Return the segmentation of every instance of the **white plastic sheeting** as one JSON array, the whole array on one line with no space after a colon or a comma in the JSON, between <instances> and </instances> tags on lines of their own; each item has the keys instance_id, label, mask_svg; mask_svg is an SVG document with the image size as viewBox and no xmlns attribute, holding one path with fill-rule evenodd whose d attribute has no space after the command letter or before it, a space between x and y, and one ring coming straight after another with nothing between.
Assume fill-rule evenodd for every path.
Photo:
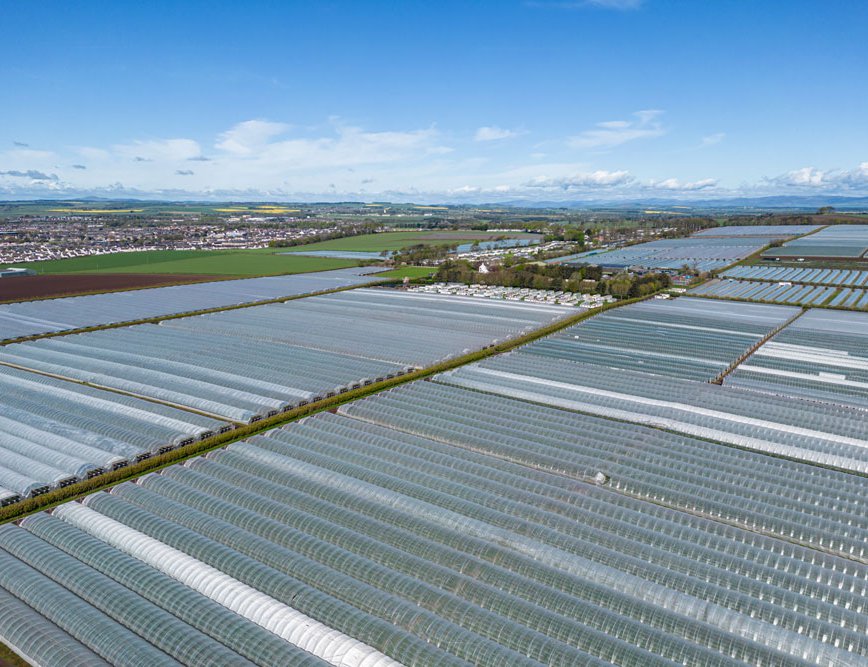
<instances>
[{"instance_id":1,"label":"white plastic sheeting","mask_svg":"<svg viewBox=\"0 0 868 667\"><path fill-rule=\"evenodd\" d=\"M748 664L853 665L868 656L868 545L865 541L867 494L858 476L673 433L423 380L346 405L337 414L323 413L88 497L85 506L70 504L0 534L0 547L29 564L37 542L14 533L26 531L102 572L167 610L183 586L256 628L278 628L289 607L375 650L403 664L498 667L505 665L699 664L720 667ZM52 560L34 561L49 577ZM159 574L139 582L144 568ZM145 633L143 638L157 647L158 637ZM277 610L267 620L258 611Z\"/></svg>"},{"instance_id":2,"label":"white plastic sheeting","mask_svg":"<svg viewBox=\"0 0 868 667\"><path fill-rule=\"evenodd\" d=\"M37 495L53 488L82 480L215 433L228 425L224 422L172 408L0 365L0 485L23 497Z\"/></svg>"},{"instance_id":3,"label":"white plastic sheeting","mask_svg":"<svg viewBox=\"0 0 868 667\"><path fill-rule=\"evenodd\" d=\"M733 304L715 300L678 298L671 300L649 300L605 312L523 348L525 352L549 358L593 364L615 369L627 369L702 381L714 380L766 336L800 312L797 308L756 304Z\"/></svg>"},{"instance_id":4,"label":"white plastic sheeting","mask_svg":"<svg viewBox=\"0 0 868 667\"><path fill-rule=\"evenodd\" d=\"M424 366L455 357L522 335L575 313L573 308L425 294L386 289L360 289L282 303L164 322L161 326L200 334L217 334L237 340L257 341L296 346L409 366Z\"/></svg>"},{"instance_id":5,"label":"white plastic sheeting","mask_svg":"<svg viewBox=\"0 0 868 667\"><path fill-rule=\"evenodd\" d=\"M358 641L311 618L194 558L77 503L69 503L54 510L56 515L83 530L154 567L297 646L337 667L401 667L399 663Z\"/></svg>"},{"instance_id":6,"label":"white plastic sheeting","mask_svg":"<svg viewBox=\"0 0 868 667\"><path fill-rule=\"evenodd\" d=\"M753 393L716 385L690 382L625 371L614 374L587 364L560 364L520 352L469 366L438 376L440 382L626 421L660 427L751 449L857 472L868 472L868 436L864 428L864 417L859 411L842 407L836 409L820 404L795 404L770 397L759 401Z\"/></svg>"},{"instance_id":7,"label":"white plastic sheeting","mask_svg":"<svg viewBox=\"0 0 868 667\"><path fill-rule=\"evenodd\" d=\"M254 449L246 452L279 468L287 465L302 471L311 479L328 484L352 489L359 497L394 507L411 515L424 517L447 527L492 543L502 544L543 564L608 586L622 592L628 592L665 609L681 613L692 618L705 618L729 631L772 646L793 646L793 641L808 646L808 642L800 641L797 635L756 622L714 604L685 596L678 595L663 587L600 564L595 563L522 536L473 519L351 478L295 461L288 462ZM825 656L834 656L840 661L847 655L831 648L812 645Z\"/></svg>"},{"instance_id":8,"label":"white plastic sheeting","mask_svg":"<svg viewBox=\"0 0 868 667\"><path fill-rule=\"evenodd\" d=\"M11 490L0 485L0 507L19 501L21 497L19 493Z\"/></svg>"},{"instance_id":9,"label":"white plastic sheeting","mask_svg":"<svg viewBox=\"0 0 868 667\"><path fill-rule=\"evenodd\" d=\"M361 289L334 294L171 321L7 345L0 349L0 362L199 411L215 418L247 423L329 396L345 392L429 364L480 349L549 324L574 313L571 308L498 302L379 289Z\"/></svg>"},{"instance_id":10,"label":"white plastic sheeting","mask_svg":"<svg viewBox=\"0 0 868 667\"><path fill-rule=\"evenodd\" d=\"M805 314L761 347L744 363L726 378L726 384L770 394L822 401L868 409L868 314L813 309Z\"/></svg>"},{"instance_id":11,"label":"white plastic sheeting","mask_svg":"<svg viewBox=\"0 0 868 667\"><path fill-rule=\"evenodd\" d=\"M662 239L611 250L606 252L581 253L580 255L557 259L562 262L595 265L614 268L626 268L636 266L650 269L679 270L685 266L702 271L707 271L722 268L748 256L761 249L777 237L773 236L744 237L732 236L721 238L696 237L673 239Z\"/></svg>"},{"instance_id":12,"label":"white plastic sheeting","mask_svg":"<svg viewBox=\"0 0 868 667\"><path fill-rule=\"evenodd\" d=\"M103 294L61 298L0 305L0 341L73 329L131 321L294 296L377 281L376 276L367 276L373 269L343 269L326 272L211 282Z\"/></svg>"},{"instance_id":13,"label":"white plastic sheeting","mask_svg":"<svg viewBox=\"0 0 868 667\"><path fill-rule=\"evenodd\" d=\"M309 402L330 392L339 393L372 381L406 372L406 366L352 356L254 340L240 342L235 338L149 324L10 345L0 349L0 361L104 387L112 388L190 408L235 421L247 422Z\"/></svg>"}]
</instances>

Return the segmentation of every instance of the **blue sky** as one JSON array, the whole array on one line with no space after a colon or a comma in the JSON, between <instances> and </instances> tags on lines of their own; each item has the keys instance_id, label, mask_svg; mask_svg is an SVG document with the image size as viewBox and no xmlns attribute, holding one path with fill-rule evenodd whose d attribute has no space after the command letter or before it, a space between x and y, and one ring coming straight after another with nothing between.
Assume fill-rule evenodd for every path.
<instances>
[{"instance_id":1,"label":"blue sky","mask_svg":"<svg viewBox=\"0 0 868 667\"><path fill-rule=\"evenodd\" d=\"M334 199L441 201L564 200L823 193L868 195L868 3L858 1L628 0L429 2L86 2L19 2L1 1L3 31L0 58L0 198L95 195L182 198L299 200Z\"/></svg>"}]
</instances>

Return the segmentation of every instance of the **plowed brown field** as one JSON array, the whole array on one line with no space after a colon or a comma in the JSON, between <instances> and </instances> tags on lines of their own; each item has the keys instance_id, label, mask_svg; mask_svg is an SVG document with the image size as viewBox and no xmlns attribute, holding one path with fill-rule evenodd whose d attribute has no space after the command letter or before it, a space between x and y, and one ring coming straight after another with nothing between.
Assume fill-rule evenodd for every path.
<instances>
[{"instance_id":1,"label":"plowed brown field","mask_svg":"<svg viewBox=\"0 0 868 667\"><path fill-rule=\"evenodd\" d=\"M16 301L52 297L162 286L173 284L199 282L222 279L218 276L181 274L182 275L152 274L80 274L76 275L44 275L0 278L0 302Z\"/></svg>"}]
</instances>

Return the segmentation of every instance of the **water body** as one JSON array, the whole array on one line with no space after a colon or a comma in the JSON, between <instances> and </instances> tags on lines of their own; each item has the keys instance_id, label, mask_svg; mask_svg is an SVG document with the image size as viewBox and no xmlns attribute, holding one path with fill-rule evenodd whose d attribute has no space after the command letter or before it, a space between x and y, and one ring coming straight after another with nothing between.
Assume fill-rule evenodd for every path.
<instances>
[{"instance_id":1,"label":"water body","mask_svg":"<svg viewBox=\"0 0 868 667\"><path fill-rule=\"evenodd\" d=\"M278 254L285 255L293 255L310 256L330 258L343 259L374 260L385 258L380 252L357 251L327 250L312 250L310 251L284 252ZM388 255L392 254L391 250Z\"/></svg>"},{"instance_id":2,"label":"water body","mask_svg":"<svg viewBox=\"0 0 868 667\"><path fill-rule=\"evenodd\" d=\"M492 241L481 241L478 245L478 250L486 250L515 247L522 247L534 244L539 243L539 239L527 238L520 239L507 239ZM457 246L457 253L472 252L474 243L464 243Z\"/></svg>"}]
</instances>

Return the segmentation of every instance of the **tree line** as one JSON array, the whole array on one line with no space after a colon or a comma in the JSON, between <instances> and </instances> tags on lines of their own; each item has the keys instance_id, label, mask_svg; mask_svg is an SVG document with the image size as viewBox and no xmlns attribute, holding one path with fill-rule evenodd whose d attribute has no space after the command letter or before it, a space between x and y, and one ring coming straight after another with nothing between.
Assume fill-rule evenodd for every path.
<instances>
[{"instance_id":1,"label":"tree line","mask_svg":"<svg viewBox=\"0 0 868 667\"><path fill-rule=\"evenodd\" d=\"M650 273L641 275L622 273L607 277L598 266L575 267L557 264L543 264L527 263L495 266L486 273L479 272L470 262L463 260L448 260L439 266L434 277L436 281L524 288L555 290L586 293L607 294L622 298L630 298L644 296L671 286L670 275L663 273Z\"/></svg>"}]
</instances>

